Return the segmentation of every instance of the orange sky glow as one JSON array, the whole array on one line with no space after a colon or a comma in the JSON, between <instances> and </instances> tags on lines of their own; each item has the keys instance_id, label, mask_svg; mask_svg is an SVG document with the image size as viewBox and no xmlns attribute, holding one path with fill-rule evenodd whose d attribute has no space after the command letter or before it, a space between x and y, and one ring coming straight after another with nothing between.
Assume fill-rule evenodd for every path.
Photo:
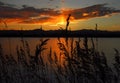
<instances>
[{"instance_id":1,"label":"orange sky glow","mask_svg":"<svg viewBox=\"0 0 120 83\"><path fill-rule=\"evenodd\" d=\"M89 29L94 29L95 24L97 23L101 30L120 30L120 10L111 8L112 7L106 7L106 4L100 4L92 5L87 7L79 8L61 8L57 10L50 8L38 8L26 6L24 6L21 8L15 8L10 6L6 6L6 4L1 2L3 4L1 5L0 6L0 30L19 30L22 28L25 30L29 30L36 29L40 28L42 26L44 30L58 30L60 27L65 28L66 24L66 20L69 14L71 14L70 21L70 26L72 30ZM7 24L7 28L5 28L6 26ZM63 0L62 2L64 2Z\"/></svg>"}]
</instances>

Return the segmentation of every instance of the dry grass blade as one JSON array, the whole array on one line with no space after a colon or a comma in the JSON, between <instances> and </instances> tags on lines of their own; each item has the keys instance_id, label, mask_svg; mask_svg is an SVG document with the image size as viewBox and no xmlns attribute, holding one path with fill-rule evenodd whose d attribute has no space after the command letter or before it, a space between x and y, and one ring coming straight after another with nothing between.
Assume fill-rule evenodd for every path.
<instances>
[{"instance_id":1,"label":"dry grass blade","mask_svg":"<svg viewBox=\"0 0 120 83\"><path fill-rule=\"evenodd\" d=\"M35 55L35 62L38 64L39 57L38 57L40 54L40 62L43 66L44 65L43 62L41 55L42 51L46 50L47 48L44 47L47 43L49 39L44 39L46 40L40 40L40 44L36 46Z\"/></svg>"},{"instance_id":2,"label":"dry grass blade","mask_svg":"<svg viewBox=\"0 0 120 83\"><path fill-rule=\"evenodd\" d=\"M51 46L49 52L48 56L48 60L50 63L51 64L52 64L54 60L53 61L52 55L52 51Z\"/></svg>"},{"instance_id":3,"label":"dry grass blade","mask_svg":"<svg viewBox=\"0 0 120 83\"><path fill-rule=\"evenodd\" d=\"M48 48L44 47L46 46L49 39L42 40L41 38L40 43L41 44L36 45L35 55L32 56L30 53L31 52L30 49L29 45L31 45L28 42L23 40L22 42L22 46L20 47L17 46L16 48L18 59L18 63L16 63L14 58L12 57L14 56L5 55L7 56L3 57L4 56L3 52L4 52L2 47L0 43L0 79L1 83L10 83L8 82L17 83L55 83L53 82L62 83L119 83L120 79L120 54L118 50L116 49L114 49L115 53L115 61L114 66L115 70L113 73L113 71L109 66L107 62L107 59L104 52L98 52L98 50L96 51L93 40L91 38L92 46L91 48L90 48L88 44L89 42L87 38L85 38L82 44L84 47L82 48L80 40L81 39L74 41L74 39L68 40L70 42L67 47L66 43L62 43L59 39L58 42L58 49L60 50L58 54L56 50L55 53L51 47L50 47L49 51L46 51L46 53L49 52L49 54L46 54L47 58L45 58L45 54L42 52L44 51ZM30 64L28 65L26 55L30 56L28 61ZM24 46L23 44L24 42Z\"/></svg>"},{"instance_id":4,"label":"dry grass blade","mask_svg":"<svg viewBox=\"0 0 120 83\"><path fill-rule=\"evenodd\" d=\"M72 14L69 14L67 19L65 20L67 21L66 28L66 33L68 30L69 22L71 15Z\"/></svg>"},{"instance_id":5,"label":"dry grass blade","mask_svg":"<svg viewBox=\"0 0 120 83\"><path fill-rule=\"evenodd\" d=\"M58 59L56 52L54 52L54 60L57 65Z\"/></svg>"},{"instance_id":6,"label":"dry grass blade","mask_svg":"<svg viewBox=\"0 0 120 83\"><path fill-rule=\"evenodd\" d=\"M40 40L41 44L39 45L39 49L40 48L45 45L46 45L49 40L50 39L46 39L44 40Z\"/></svg>"}]
</instances>

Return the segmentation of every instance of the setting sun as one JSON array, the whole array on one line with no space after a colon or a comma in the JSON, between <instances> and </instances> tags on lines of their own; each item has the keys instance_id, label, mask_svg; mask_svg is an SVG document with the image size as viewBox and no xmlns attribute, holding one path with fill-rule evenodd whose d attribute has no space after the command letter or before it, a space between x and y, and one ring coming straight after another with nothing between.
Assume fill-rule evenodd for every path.
<instances>
[{"instance_id":1,"label":"setting sun","mask_svg":"<svg viewBox=\"0 0 120 83\"><path fill-rule=\"evenodd\" d=\"M120 83L120 0L0 0L0 83Z\"/></svg>"},{"instance_id":2,"label":"setting sun","mask_svg":"<svg viewBox=\"0 0 120 83\"><path fill-rule=\"evenodd\" d=\"M25 3L24 0L20 1L19 3L14 1L4 0L5 1L0 1L0 30L4 30L4 25L3 20L8 25L8 29L6 30L20 30L22 26L24 30L32 30L37 29L40 27L38 26L43 26L43 29L46 30L54 30L60 28L58 27L63 27L63 29L66 25L66 21L69 14L71 14L70 21L70 27L74 30L88 29L92 29L94 28L94 24L99 24L100 31L101 30L116 31L120 30L119 28L120 26L120 14L119 5L111 4L104 4L109 2L104 0L102 4L100 1L97 1L98 4L95 3L97 2L93 0L93 3L85 4L82 3L89 3L85 1L84 2L77 0L71 2L71 0L62 0L58 1L54 0L44 0L42 1L43 3L41 4L41 0L35 0L35 3L31 3L27 1ZM113 1L117 4L119 2ZM48 4L48 5L45 4L49 3ZM76 4L73 4L74 3Z\"/></svg>"},{"instance_id":3,"label":"setting sun","mask_svg":"<svg viewBox=\"0 0 120 83\"><path fill-rule=\"evenodd\" d=\"M60 25L58 24L62 25L65 25L65 17L63 16L59 16L61 17L58 17L59 22L56 24Z\"/></svg>"}]
</instances>

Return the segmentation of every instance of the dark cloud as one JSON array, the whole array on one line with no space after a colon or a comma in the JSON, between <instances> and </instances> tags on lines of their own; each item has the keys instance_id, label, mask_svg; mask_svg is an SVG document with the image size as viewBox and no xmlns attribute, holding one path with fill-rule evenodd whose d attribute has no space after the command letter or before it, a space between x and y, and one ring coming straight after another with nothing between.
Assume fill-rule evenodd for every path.
<instances>
[{"instance_id":1,"label":"dark cloud","mask_svg":"<svg viewBox=\"0 0 120 83\"><path fill-rule=\"evenodd\" d=\"M74 20L89 19L91 18L104 16L108 15L112 15L114 13L120 13L120 10L116 10L116 9L110 7L106 7L106 4L99 4L83 8L73 9L66 10L68 9L61 10L57 10L49 8L43 8L37 9L39 8L30 7L26 5L23 5L22 8L16 8L12 6L8 5L7 5L4 3L0 2L0 18L13 19L21 19L19 23L34 23L32 22L36 23L40 22L41 23L46 22L52 20L52 21L55 20L57 20L55 19L60 17L58 16L64 16L65 18L69 15L67 14L71 14L73 19Z\"/></svg>"},{"instance_id":2,"label":"dark cloud","mask_svg":"<svg viewBox=\"0 0 120 83\"><path fill-rule=\"evenodd\" d=\"M109 7L104 7L107 5L105 4L96 4L98 5L94 5L89 7L79 9L75 9L68 11L68 12L72 14L72 16L76 19L84 19L88 18L99 17L107 15L110 15L114 13L120 13L120 10L117 10L113 8ZM66 12L65 10L64 12Z\"/></svg>"},{"instance_id":3,"label":"dark cloud","mask_svg":"<svg viewBox=\"0 0 120 83\"><path fill-rule=\"evenodd\" d=\"M4 3L2 2L0 2L0 5L4 5Z\"/></svg>"},{"instance_id":4,"label":"dark cloud","mask_svg":"<svg viewBox=\"0 0 120 83\"><path fill-rule=\"evenodd\" d=\"M7 4L0 1L0 6L6 6L11 7L15 7L16 5L11 4Z\"/></svg>"},{"instance_id":5,"label":"dark cloud","mask_svg":"<svg viewBox=\"0 0 120 83\"><path fill-rule=\"evenodd\" d=\"M20 9L8 6L4 6L3 7L4 3L1 3L0 8L0 18L25 18L34 17L42 15L49 15L49 14L53 16L53 15L57 15L57 11L54 11L54 9L46 8L37 9L37 8L26 6L28 5L24 5L21 7L24 7Z\"/></svg>"}]
</instances>

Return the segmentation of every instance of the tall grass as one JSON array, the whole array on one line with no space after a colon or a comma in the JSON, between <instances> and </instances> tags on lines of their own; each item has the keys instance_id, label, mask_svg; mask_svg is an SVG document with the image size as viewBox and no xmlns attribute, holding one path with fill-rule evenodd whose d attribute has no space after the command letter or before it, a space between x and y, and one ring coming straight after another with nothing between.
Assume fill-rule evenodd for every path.
<instances>
[{"instance_id":1,"label":"tall grass","mask_svg":"<svg viewBox=\"0 0 120 83\"><path fill-rule=\"evenodd\" d=\"M81 38L78 38L78 40L73 39L75 38L69 38L68 37L64 38L64 40L65 43L62 42L60 38L58 38L58 42L57 43L59 51L59 53L53 51L51 47L50 48L46 48L47 44L48 41L49 43L49 39L40 39L40 41L38 45L37 44L34 52L34 56L33 54L31 54L30 44L22 38L21 39L22 46L16 46L16 51L17 55L12 55L11 53L12 49L11 48L11 43L9 38L9 44L10 54L5 55L3 51L2 45L0 43L0 83L119 83L120 81L120 54L118 50L116 49L114 49L115 53L114 64L113 64L115 72L109 65L108 65L106 56L104 52L99 52L98 49L98 40L96 37L96 45L92 37L90 40L86 37L83 39L83 43L81 42L82 40ZM69 14L67 19L66 20L67 24L66 22L65 34L67 34L68 30L69 22L71 14ZM89 47L88 42L89 41L90 41L92 45L93 46ZM17 57L16 61L13 56L17 56ZM7 25L5 22L5 27L7 27ZM97 30L97 23L96 25L96 32ZM83 47L81 45L82 43ZM45 53L42 52L46 51L45 52Z\"/></svg>"},{"instance_id":2,"label":"tall grass","mask_svg":"<svg viewBox=\"0 0 120 83\"><path fill-rule=\"evenodd\" d=\"M10 83L8 82L17 83L119 83L120 81L120 55L118 50L117 49L113 49L115 50L115 55L114 66L113 64L114 69L113 69L108 65L106 56L105 56L104 52L97 52L99 51L95 49L93 38L89 39L86 36L83 40L83 44L82 41L81 43L82 39L75 40L74 38L68 38L68 45L67 45L60 40L62 39L59 39L57 44L60 51L61 52L57 53L50 48L46 48L47 42L49 42L49 39L41 39L39 44L37 46L36 44L35 54L33 55L31 54L30 45L27 41L23 40L22 41L22 45L16 47L17 56L17 60L15 60L13 56L16 56L14 55L5 55L3 52L4 49L2 47L0 43L0 82L3 83ZM91 41L92 45L91 47L88 45L88 41ZM46 54L42 52L47 51ZM66 39L63 40L66 42ZM82 42L83 48L81 45ZM47 53L48 51L49 49L49 53ZM112 70L116 69L115 70L115 71ZM46 60L45 58L46 56Z\"/></svg>"}]
</instances>

